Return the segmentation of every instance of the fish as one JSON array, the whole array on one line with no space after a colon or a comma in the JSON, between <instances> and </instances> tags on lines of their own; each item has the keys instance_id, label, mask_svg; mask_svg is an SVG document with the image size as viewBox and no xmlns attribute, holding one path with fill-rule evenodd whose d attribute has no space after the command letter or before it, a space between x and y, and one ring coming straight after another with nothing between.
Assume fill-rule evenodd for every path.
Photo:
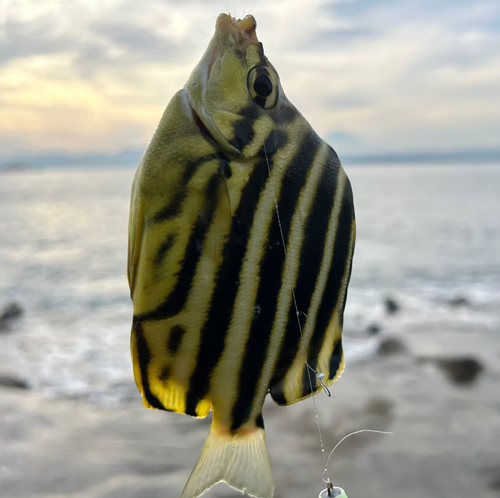
<instances>
[{"instance_id":1,"label":"fish","mask_svg":"<svg viewBox=\"0 0 500 498\"><path fill-rule=\"evenodd\" d=\"M131 349L134 377L145 407L202 417L212 412L211 430L180 498L195 498L220 481L253 497L272 498L274 487L261 410L268 392L277 405L289 405L328 388L344 371L342 340L343 317L355 243L355 220L352 188L337 155L285 96L278 73L266 56L256 33L256 19L250 15L240 20L223 13L217 17L215 34L184 87L172 97L140 161L133 181L129 219L128 278L133 306Z\"/></svg>"}]
</instances>

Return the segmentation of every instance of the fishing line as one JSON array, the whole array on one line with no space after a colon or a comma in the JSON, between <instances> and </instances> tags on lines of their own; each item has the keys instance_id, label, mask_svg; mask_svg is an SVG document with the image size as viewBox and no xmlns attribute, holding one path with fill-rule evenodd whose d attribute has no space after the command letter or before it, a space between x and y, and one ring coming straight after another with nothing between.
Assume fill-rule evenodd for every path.
<instances>
[{"instance_id":1,"label":"fishing line","mask_svg":"<svg viewBox=\"0 0 500 498\"><path fill-rule=\"evenodd\" d=\"M313 389L311 371L315 373L316 377L328 396L332 396L323 380L324 374L318 373L314 368L310 366L307 360L307 353L303 337L303 332L300 317L301 314L305 316L307 322L307 313L299 311L292 277L287 255L286 244L281 221L275 187L268 155L265 143L265 138L263 138L262 146L268 171L270 185L281 239L285 261L285 266L288 277L290 287L300 336L309 383L311 387L312 393L311 397L314 408L316 422L322 455L325 462L325 469L327 466L327 460L318 411L315 399L316 392ZM302 231L304 231L304 220L299 201L297 204L298 213ZM248 73L249 69L244 54L240 48L240 55ZM254 107L257 111L257 103L252 99ZM283 173L281 166L278 164L281 176Z\"/></svg>"},{"instance_id":2,"label":"fishing line","mask_svg":"<svg viewBox=\"0 0 500 498\"><path fill-rule=\"evenodd\" d=\"M388 434L392 435L394 432L368 429L362 429L350 433L343 437L334 447L331 451L326 461L324 470L322 475L323 481L329 485L331 485L331 480L327 475L326 479L324 475L328 473L328 466L330 459L335 451L342 442L351 436L365 432L381 434Z\"/></svg>"},{"instance_id":3,"label":"fishing line","mask_svg":"<svg viewBox=\"0 0 500 498\"><path fill-rule=\"evenodd\" d=\"M324 375L319 373L307 363L307 354L303 338L302 326L300 320L300 315L303 314L307 321L307 316L305 312L299 311L290 269L288 262L286 247L279 211L278 203L274 187L274 181L271 174L271 170L264 140L262 147L263 148L269 175L269 179L271 187L280 234L285 260L285 266L287 273L293 299L299 332L300 334L302 347L304 355L304 360L307 370L309 383L312 389L313 387L311 375L311 371L313 371L320 383L326 390L327 395L332 396L326 385L323 381ZM322 454L325 461L325 467L327 462L326 457L325 450L315 397L316 394L313 390L311 398L313 402L318 432ZM303 230L303 219L299 203L297 206L300 220ZM281 169L281 166L277 166Z\"/></svg>"},{"instance_id":4,"label":"fishing line","mask_svg":"<svg viewBox=\"0 0 500 498\"><path fill-rule=\"evenodd\" d=\"M362 429L350 433L343 437L335 446L330 453L327 460L322 476L323 480L327 485L325 489L319 493L318 498L348 498L345 492L342 488L334 486L328 475L325 479L325 476L328 472L328 464L330 459L334 452L343 441L349 437L360 433L367 432L382 434L394 434L391 432L383 431L367 429Z\"/></svg>"},{"instance_id":5,"label":"fishing line","mask_svg":"<svg viewBox=\"0 0 500 498\"><path fill-rule=\"evenodd\" d=\"M319 374L314 368L310 366L307 360L307 354L305 344L303 340L303 332L300 317L301 313L305 316L307 322L307 313L299 311L290 268L288 263L287 250L279 212L279 208L274 185L274 180L271 173L271 170L264 140L262 145L266 161L275 208L285 260L285 265L291 290L301 341L304 357L304 361L307 369L308 379L312 390L313 387L311 371L313 371L323 388L325 388L328 396L332 396L323 380L325 374ZM316 394L313 389L311 398L313 403L321 450L322 455L326 465L326 459L325 448L321 428L318 411L315 399ZM297 207L302 230L304 229L304 223L302 213L298 202ZM281 166L277 166L281 171Z\"/></svg>"}]
</instances>

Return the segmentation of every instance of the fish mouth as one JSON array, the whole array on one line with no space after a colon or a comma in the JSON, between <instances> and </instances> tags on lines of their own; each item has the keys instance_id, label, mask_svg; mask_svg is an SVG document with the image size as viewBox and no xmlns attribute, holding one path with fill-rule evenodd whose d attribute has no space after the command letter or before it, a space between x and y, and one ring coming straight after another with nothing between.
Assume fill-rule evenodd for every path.
<instances>
[{"instance_id":1,"label":"fish mouth","mask_svg":"<svg viewBox=\"0 0 500 498\"><path fill-rule=\"evenodd\" d=\"M257 24L255 19L252 15L248 15L241 20L233 18L229 15L223 13L218 16L216 23L216 32L230 36L233 40L235 44L241 47L250 43L258 42L256 31Z\"/></svg>"},{"instance_id":2,"label":"fish mouth","mask_svg":"<svg viewBox=\"0 0 500 498\"><path fill-rule=\"evenodd\" d=\"M216 23L216 33L220 38L225 37L229 38L235 46L239 47L242 52L245 52L249 44L258 42L256 31L257 24L255 18L248 14L243 20L236 19L224 13L223 13L218 16ZM206 78L207 82L210 77L212 67L219 54L220 47L218 44L213 51L211 57L206 66Z\"/></svg>"},{"instance_id":3,"label":"fish mouth","mask_svg":"<svg viewBox=\"0 0 500 498\"><path fill-rule=\"evenodd\" d=\"M250 43L258 42L256 31L257 24L255 19L251 14L240 20L223 13L218 16L216 23L216 33L220 38L225 37L229 38L235 46L237 46L244 52ZM220 45L217 45L213 51L210 59L207 63L206 70L206 78L207 82L210 77L212 67L219 54Z\"/></svg>"}]
</instances>

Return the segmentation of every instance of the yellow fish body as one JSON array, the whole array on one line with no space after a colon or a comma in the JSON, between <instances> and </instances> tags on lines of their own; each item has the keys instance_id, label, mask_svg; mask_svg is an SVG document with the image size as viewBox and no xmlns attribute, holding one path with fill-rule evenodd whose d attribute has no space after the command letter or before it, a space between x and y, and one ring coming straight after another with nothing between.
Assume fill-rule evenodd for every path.
<instances>
[{"instance_id":1,"label":"yellow fish body","mask_svg":"<svg viewBox=\"0 0 500 498\"><path fill-rule=\"evenodd\" d=\"M214 421L199 459L183 491L182 498L195 498L219 480L254 497L266 498L273 496L273 481L265 440L262 408L267 392L281 406L301 400L337 380L344 368L341 338L343 316L355 239L354 211L350 184L333 149L320 139L305 119L286 98L274 67L269 63L255 34L256 23L252 15L237 21L223 13L217 19L215 36L185 87L173 96L140 163L133 183L129 231L128 275L134 308L131 344L135 380L147 407L205 417L212 409ZM315 373L325 374L321 382Z\"/></svg>"}]
</instances>

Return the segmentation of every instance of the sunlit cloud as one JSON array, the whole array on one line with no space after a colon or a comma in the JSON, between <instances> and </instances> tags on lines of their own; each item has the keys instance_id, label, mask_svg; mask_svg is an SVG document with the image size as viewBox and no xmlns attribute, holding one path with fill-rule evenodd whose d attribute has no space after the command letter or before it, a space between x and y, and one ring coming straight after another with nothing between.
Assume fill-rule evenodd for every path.
<instances>
[{"instance_id":1,"label":"sunlit cloud","mask_svg":"<svg viewBox=\"0 0 500 498\"><path fill-rule=\"evenodd\" d=\"M251 11L258 21L258 36L279 73L287 96L309 120L315 129L342 153L357 154L491 148L500 145L500 52L500 6L494 1L408 0L369 0L290 2L214 2L191 0L179 4L167 1L73 1L27 0L23 2L8 2L0 15L0 147L2 158L30 153L57 152L82 153L144 149L170 97L183 86L212 36L216 17L222 10L240 18Z\"/></svg>"}]
</instances>

